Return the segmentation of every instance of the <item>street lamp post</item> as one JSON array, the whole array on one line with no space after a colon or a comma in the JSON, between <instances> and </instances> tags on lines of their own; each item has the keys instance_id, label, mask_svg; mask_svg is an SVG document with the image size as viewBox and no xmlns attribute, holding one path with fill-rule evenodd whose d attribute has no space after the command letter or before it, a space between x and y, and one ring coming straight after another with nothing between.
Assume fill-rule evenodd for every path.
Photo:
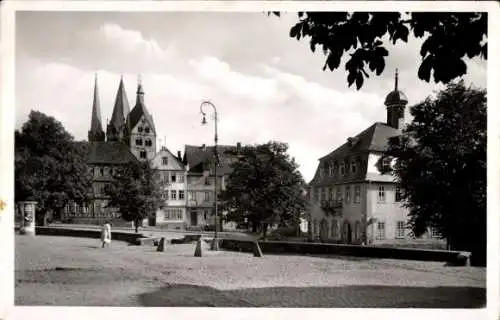
<instances>
[{"instance_id":1,"label":"street lamp post","mask_svg":"<svg viewBox=\"0 0 500 320\"><path fill-rule=\"evenodd\" d=\"M211 250L217 251L219 250L218 235L218 230L219 226L218 215L217 192L217 168L219 164L218 156L217 151L218 135L217 130L217 120L218 122L217 111L215 105L209 101L203 101L200 106L200 112L203 116L202 123L203 126L207 123L206 118L206 114L203 110L203 106L208 105L212 107L214 112L215 133L214 138L215 145L214 146L214 160L215 158L214 167L214 198L215 220L215 227L214 238L211 246Z\"/></svg>"}]
</instances>

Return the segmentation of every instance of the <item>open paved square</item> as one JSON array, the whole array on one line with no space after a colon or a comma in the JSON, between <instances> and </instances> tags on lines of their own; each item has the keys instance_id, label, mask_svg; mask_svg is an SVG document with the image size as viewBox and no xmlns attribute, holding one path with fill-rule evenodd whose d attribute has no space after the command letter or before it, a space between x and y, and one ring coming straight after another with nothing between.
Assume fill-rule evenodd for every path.
<instances>
[{"instance_id":1,"label":"open paved square","mask_svg":"<svg viewBox=\"0 0 500 320\"><path fill-rule=\"evenodd\" d=\"M39 236L35 238L15 236L15 305L105 306L264 307L411 307L434 308L476 308L485 306L486 296L486 269L474 267L448 267L439 262L401 261L397 260L287 255L266 255L260 259L249 254L223 251L211 252L206 244L201 258L194 257L195 244L168 245L165 252L156 252L156 247L142 246L132 246L115 240L110 248L101 249L97 239Z\"/></svg>"}]
</instances>

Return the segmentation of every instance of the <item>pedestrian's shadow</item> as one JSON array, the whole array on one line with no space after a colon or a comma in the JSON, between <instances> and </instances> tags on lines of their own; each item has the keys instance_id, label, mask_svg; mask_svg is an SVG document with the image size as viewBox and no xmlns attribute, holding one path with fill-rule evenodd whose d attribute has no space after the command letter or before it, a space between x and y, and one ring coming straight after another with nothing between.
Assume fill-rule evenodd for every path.
<instances>
[{"instance_id":1,"label":"pedestrian's shadow","mask_svg":"<svg viewBox=\"0 0 500 320\"><path fill-rule=\"evenodd\" d=\"M96 245L86 245L82 247L93 249L97 249L101 248L100 246Z\"/></svg>"}]
</instances>

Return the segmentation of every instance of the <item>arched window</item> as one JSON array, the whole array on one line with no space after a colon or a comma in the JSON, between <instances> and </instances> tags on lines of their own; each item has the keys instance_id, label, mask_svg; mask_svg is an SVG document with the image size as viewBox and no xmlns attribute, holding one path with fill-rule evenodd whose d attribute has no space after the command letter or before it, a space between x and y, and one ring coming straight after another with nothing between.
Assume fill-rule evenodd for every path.
<instances>
[{"instance_id":1,"label":"arched window","mask_svg":"<svg viewBox=\"0 0 500 320\"><path fill-rule=\"evenodd\" d=\"M150 132L150 128L149 127L145 127L145 130L144 128L145 133L149 133Z\"/></svg>"}]
</instances>

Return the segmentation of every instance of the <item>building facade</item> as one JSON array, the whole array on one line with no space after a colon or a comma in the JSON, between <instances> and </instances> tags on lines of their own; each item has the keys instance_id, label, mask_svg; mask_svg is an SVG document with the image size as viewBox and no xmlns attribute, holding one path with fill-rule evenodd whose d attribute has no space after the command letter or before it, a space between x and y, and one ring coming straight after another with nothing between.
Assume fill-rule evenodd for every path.
<instances>
[{"instance_id":1,"label":"building facade","mask_svg":"<svg viewBox=\"0 0 500 320\"><path fill-rule=\"evenodd\" d=\"M182 162L180 151L177 156L173 155L166 147L162 147L153 160L153 167L157 170L157 174L162 193L162 206L156 211L155 220L152 224L172 229L183 229L187 220L186 212L187 194L187 172L186 168Z\"/></svg>"},{"instance_id":2,"label":"building facade","mask_svg":"<svg viewBox=\"0 0 500 320\"><path fill-rule=\"evenodd\" d=\"M232 170L231 163L235 161L239 155L241 144L237 143L236 147L227 145L217 146L218 161L217 174L215 174L215 165L214 146L200 146L186 145L183 160L188 169L187 180L188 195L187 204L188 222L190 226L196 226L215 225L215 200L222 190L225 190L226 183ZM231 229L235 226L231 223L227 223L222 227ZM226 213L222 210L218 210L221 218Z\"/></svg>"},{"instance_id":3,"label":"building facade","mask_svg":"<svg viewBox=\"0 0 500 320\"><path fill-rule=\"evenodd\" d=\"M319 159L319 164L314 177L309 184L310 214L310 236L316 240L343 243L363 244L380 243L411 237L407 226L408 212L401 201L401 191L395 181L394 176L386 174L382 175L379 171L379 166L391 166L391 162L378 163L387 147L389 139L400 135L404 122L404 109L408 102L405 94L398 89L398 75L396 71L395 89L388 94L385 101L387 119L385 123L377 122L355 136L347 138L346 142L330 153Z\"/></svg>"}]
</instances>

